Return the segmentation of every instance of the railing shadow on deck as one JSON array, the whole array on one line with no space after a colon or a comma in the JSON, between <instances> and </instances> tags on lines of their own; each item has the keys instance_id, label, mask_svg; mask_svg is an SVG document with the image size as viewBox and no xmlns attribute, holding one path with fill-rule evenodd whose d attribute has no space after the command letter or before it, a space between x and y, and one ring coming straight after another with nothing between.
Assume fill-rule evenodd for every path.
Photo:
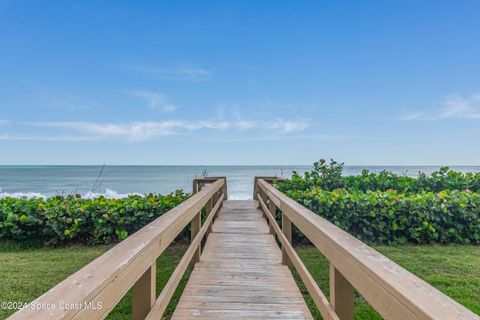
<instances>
[{"instance_id":1,"label":"railing shadow on deck","mask_svg":"<svg viewBox=\"0 0 480 320\"><path fill-rule=\"evenodd\" d=\"M352 320L354 316L354 288L358 291L375 310L385 319L403 320L424 319L455 320L479 320L480 318L466 308L356 238L301 205L280 192L271 182L282 178L270 177L255 177L254 198L258 200L270 227L270 232L276 236L282 247L283 263L291 265L298 272L316 306L324 319ZM321 290L291 245L292 237L292 225L296 226L326 258L330 264L330 302ZM277 223L276 214L281 213L281 226Z\"/></svg>"},{"instance_id":2,"label":"railing shadow on deck","mask_svg":"<svg viewBox=\"0 0 480 320\"><path fill-rule=\"evenodd\" d=\"M193 181L194 195L179 205L147 225L36 299L27 307L13 314L9 319L104 319L131 288L132 291L132 319L161 319L163 314L188 266L199 260L202 241L210 232L213 221L227 196L226 177L197 179ZM191 243L158 298L156 294L156 260L178 235L190 223L191 225ZM207 214L202 226L202 210ZM58 308L59 303L70 308Z\"/></svg>"}]
</instances>

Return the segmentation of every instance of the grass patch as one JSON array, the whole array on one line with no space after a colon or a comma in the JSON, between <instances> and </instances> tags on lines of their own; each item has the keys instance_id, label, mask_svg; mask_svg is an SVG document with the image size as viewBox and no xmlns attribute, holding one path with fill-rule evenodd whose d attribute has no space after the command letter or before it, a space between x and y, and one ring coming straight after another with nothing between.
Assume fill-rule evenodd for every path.
<instances>
[{"instance_id":1,"label":"grass patch","mask_svg":"<svg viewBox=\"0 0 480 320\"><path fill-rule=\"evenodd\" d=\"M0 244L0 301L31 301L112 247L106 245L93 247L73 246L60 248L28 247L5 243ZM376 246L377 250L437 288L474 312L480 315L480 247L455 245L445 246L436 245L428 246L403 245L405 246ZM307 267L328 297L329 268L326 259L314 247L298 247L297 251ZM157 260L157 294L161 291L188 246L184 244L177 244L167 249ZM382 319L361 296L356 296L355 319ZM131 293L127 293L107 319L131 319ZM167 309L164 318L170 318L190 273L188 270ZM322 319L302 283L300 287L313 314L315 319ZM13 313L13 310L0 310L0 320Z\"/></svg>"},{"instance_id":2,"label":"grass patch","mask_svg":"<svg viewBox=\"0 0 480 320\"><path fill-rule=\"evenodd\" d=\"M475 313L480 315L480 246L447 245L449 246L434 245L424 246L403 245L401 246L376 246L375 249L449 296ZM322 290L329 297L329 263L315 247L300 247L296 250L306 266L316 280ZM355 319L382 319L358 293L355 299ZM322 319L306 289L300 281L299 276L295 273L295 277L315 319Z\"/></svg>"},{"instance_id":3,"label":"grass patch","mask_svg":"<svg viewBox=\"0 0 480 320\"><path fill-rule=\"evenodd\" d=\"M0 243L0 301L15 301L30 302L112 247L107 245L90 247L82 246L71 246L59 248L37 247L27 247L9 243ZM186 250L187 246L183 244L177 244L168 248L157 260L157 293L159 293L167 281ZM131 319L131 294L129 291L109 315L108 319ZM164 315L168 319L172 314L191 271L187 271ZM15 310L0 310L0 320L12 314Z\"/></svg>"}]
</instances>

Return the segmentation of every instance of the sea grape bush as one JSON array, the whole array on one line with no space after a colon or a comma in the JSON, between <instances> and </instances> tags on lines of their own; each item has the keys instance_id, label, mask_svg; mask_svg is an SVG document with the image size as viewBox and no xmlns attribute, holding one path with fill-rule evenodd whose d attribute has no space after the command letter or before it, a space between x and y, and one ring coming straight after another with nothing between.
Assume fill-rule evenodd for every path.
<instances>
[{"instance_id":1,"label":"sea grape bush","mask_svg":"<svg viewBox=\"0 0 480 320\"><path fill-rule=\"evenodd\" d=\"M0 199L0 239L16 241L36 241L51 244L80 243L85 244L106 244L122 240L148 223L187 199L189 195L180 190L167 195L149 194L142 196L134 195L121 199L108 199L104 197L100 197L93 199L86 199L74 196L57 196L49 198L6 198Z\"/></svg>"},{"instance_id":2,"label":"sea grape bush","mask_svg":"<svg viewBox=\"0 0 480 320\"><path fill-rule=\"evenodd\" d=\"M429 176L424 173L419 173L417 177L413 177L398 175L394 173L386 171L382 171L378 173L369 172L368 170L363 170L362 174L358 176L347 176L343 177L343 187L348 189L365 191L370 190L377 190L386 191L392 189L406 193L416 193L424 191L439 192L445 190L469 190L475 192L480 192L480 173L474 173L470 172L466 173L457 172L446 167L441 167L439 170L434 172Z\"/></svg>"},{"instance_id":3,"label":"sea grape bush","mask_svg":"<svg viewBox=\"0 0 480 320\"><path fill-rule=\"evenodd\" d=\"M381 191L394 190L405 193L416 193L424 191L439 192L445 190L469 190L475 192L480 192L480 172L474 173L470 172L466 173L457 172L446 167L442 167L429 176L424 173L418 173L418 177L412 177L404 175L400 175L385 170L378 173L363 170L360 175L343 176L343 170L344 164L336 162L332 160L329 165L324 159L314 163L313 169L302 176L295 172L291 179L287 179L281 188L288 189L305 190L311 187L317 186L324 190L332 190L338 188L365 192L369 190L374 191L379 190Z\"/></svg>"},{"instance_id":4,"label":"sea grape bush","mask_svg":"<svg viewBox=\"0 0 480 320\"><path fill-rule=\"evenodd\" d=\"M279 189L291 198L350 233L361 240L370 244L394 244L410 242L422 244L431 243L471 243L480 244L480 211L479 174L471 173L464 174L443 168L429 176L420 174L418 178L400 176L386 171L377 174L364 171L360 176L342 176L343 165L332 161L329 166L322 160L314 165L314 169L302 177L297 174L278 185ZM297 230L294 236L298 241L304 238Z\"/></svg>"},{"instance_id":5,"label":"sea grape bush","mask_svg":"<svg viewBox=\"0 0 480 320\"><path fill-rule=\"evenodd\" d=\"M289 190L284 193L298 202L361 240L370 244L394 244L410 242L421 244L437 242L442 243L480 243L480 194L469 191L443 191L439 193L425 192L414 194L403 194L394 190L386 191L369 191L365 192L349 191L345 189L323 190L317 187L306 190ZM304 237L297 232L296 239L300 240Z\"/></svg>"}]
</instances>

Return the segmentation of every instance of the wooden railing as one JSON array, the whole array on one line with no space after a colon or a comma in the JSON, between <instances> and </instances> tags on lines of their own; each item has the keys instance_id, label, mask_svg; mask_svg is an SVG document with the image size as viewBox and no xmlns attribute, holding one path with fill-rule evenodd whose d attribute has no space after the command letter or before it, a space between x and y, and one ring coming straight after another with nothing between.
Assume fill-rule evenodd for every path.
<instances>
[{"instance_id":1,"label":"wooden railing","mask_svg":"<svg viewBox=\"0 0 480 320\"><path fill-rule=\"evenodd\" d=\"M190 198L141 229L63 281L35 300L30 305L14 314L8 319L104 319L131 288L132 291L132 319L161 319L164 312L189 264L198 261L201 249L201 242L208 233L212 223L226 197L226 178L210 179L210 181ZM156 260L176 237L191 222L191 243L184 255L158 297L156 295ZM203 225L201 214L203 210L207 213Z\"/></svg>"},{"instance_id":2,"label":"wooden railing","mask_svg":"<svg viewBox=\"0 0 480 320\"><path fill-rule=\"evenodd\" d=\"M215 177L206 177L196 178L193 180L192 187L192 191L194 194L200 191L204 186L215 182L222 179L226 181L226 177L224 176L219 176ZM225 183L223 186L223 193L225 197L224 200L227 200L228 198L227 184Z\"/></svg>"},{"instance_id":3,"label":"wooden railing","mask_svg":"<svg viewBox=\"0 0 480 320\"><path fill-rule=\"evenodd\" d=\"M255 197L259 202L269 223L271 233L275 234L281 244L284 264L289 264L295 268L324 319L333 319L348 320L353 319L354 305L354 288L358 291L378 313L386 319L411 320L415 319L464 320L470 319L480 320L478 316L425 282L354 237L286 196L263 178L256 178ZM291 245L292 235L292 225L296 226L330 262L330 302L321 290ZM276 220L277 212L281 213L281 229ZM276 179L269 177L269 182Z\"/></svg>"}]
</instances>

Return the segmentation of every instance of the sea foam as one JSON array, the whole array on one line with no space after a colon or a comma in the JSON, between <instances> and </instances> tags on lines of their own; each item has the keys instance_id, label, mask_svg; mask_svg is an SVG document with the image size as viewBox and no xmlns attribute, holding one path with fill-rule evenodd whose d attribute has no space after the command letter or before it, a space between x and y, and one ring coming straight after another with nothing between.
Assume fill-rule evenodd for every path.
<instances>
[{"instance_id":1,"label":"sea foam","mask_svg":"<svg viewBox=\"0 0 480 320\"><path fill-rule=\"evenodd\" d=\"M81 198L90 199L97 198L103 196L109 199L116 199L125 198L131 195L142 195L139 193L134 192L132 193L120 193L116 191L107 188L104 193L88 192L81 194ZM13 193L6 192L2 192L2 190L0 187L0 199L8 197L15 198L46 198L51 197L56 195L54 194L44 194L36 192L11 192Z\"/></svg>"}]
</instances>

